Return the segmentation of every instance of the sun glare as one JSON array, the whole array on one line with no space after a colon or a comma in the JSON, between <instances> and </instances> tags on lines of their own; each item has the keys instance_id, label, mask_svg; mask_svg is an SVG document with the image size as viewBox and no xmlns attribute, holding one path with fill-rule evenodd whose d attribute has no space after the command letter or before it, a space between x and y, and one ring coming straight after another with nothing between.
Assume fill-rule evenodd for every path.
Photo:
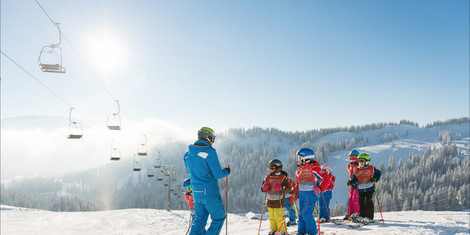
<instances>
[{"instance_id":1,"label":"sun glare","mask_svg":"<svg viewBox=\"0 0 470 235\"><path fill-rule=\"evenodd\" d=\"M116 37L104 36L98 37L90 37L86 40L89 45L89 50L90 60L93 67L98 71L107 75L113 74L113 71L118 69L124 64L125 56L125 48L121 42Z\"/></svg>"}]
</instances>

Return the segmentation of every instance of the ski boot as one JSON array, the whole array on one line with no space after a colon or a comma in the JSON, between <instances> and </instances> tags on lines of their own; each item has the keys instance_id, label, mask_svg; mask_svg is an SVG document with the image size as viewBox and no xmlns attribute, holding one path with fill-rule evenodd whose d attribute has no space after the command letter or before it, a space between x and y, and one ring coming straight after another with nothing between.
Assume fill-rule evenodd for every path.
<instances>
[{"instance_id":1,"label":"ski boot","mask_svg":"<svg viewBox=\"0 0 470 235\"><path fill-rule=\"evenodd\" d=\"M350 218L352 222L359 223L363 223L363 217L361 217L358 213L354 213L352 214L351 214Z\"/></svg>"},{"instance_id":2,"label":"ski boot","mask_svg":"<svg viewBox=\"0 0 470 235\"><path fill-rule=\"evenodd\" d=\"M287 226L292 226L298 224L294 221L289 221L288 223L287 221Z\"/></svg>"}]
</instances>

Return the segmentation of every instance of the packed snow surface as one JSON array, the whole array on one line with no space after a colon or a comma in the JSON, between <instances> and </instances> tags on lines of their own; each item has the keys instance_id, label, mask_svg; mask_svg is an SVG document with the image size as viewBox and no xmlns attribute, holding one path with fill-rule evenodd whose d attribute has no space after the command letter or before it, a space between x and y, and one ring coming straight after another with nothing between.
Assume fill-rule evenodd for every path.
<instances>
[{"instance_id":1,"label":"packed snow surface","mask_svg":"<svg viewBox=\"0 0 470 235\"><path fill-rule=\"evenodd\" d=\"M90 212L56 212L14 207L1 205L1 234L122 234L185 234L189 225L189 212L176 210L171 211L152 209L130 209ZM321 231L325 234L417 234L457 234L466 235L470 234L470 211L455 212L451 211L403 211L399 212L383 212L385 223L375 223L353 229L346 225L337 225L330 223L321 224ZM228 234L241 235L258 234L260 220L248 218L244 215L228 214ZM260 235L266 235L269 231L269 220L262 220ZM289 232L296 231L297 226L288 227ZM380 214L375 212L375 218L380 220ZM221 234L225 234L227 230L224 226Z\"/></svg>"}]
</instances>

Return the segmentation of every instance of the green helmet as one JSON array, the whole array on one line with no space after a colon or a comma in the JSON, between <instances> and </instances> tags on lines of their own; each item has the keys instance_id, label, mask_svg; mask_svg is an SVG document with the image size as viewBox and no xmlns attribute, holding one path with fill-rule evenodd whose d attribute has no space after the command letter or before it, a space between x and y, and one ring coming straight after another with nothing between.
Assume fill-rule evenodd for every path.
<instances>
[{"instance_id":1,"label":"green helmet","mask_svg":"<svg viewBox=\"0 0 470 235\"><path fill-rule=\"evenodd\" d=\"M198 138L210 142L208 143L212 145L215 141L215 137L214 132L211 128L207 127L202 127L198 132Z\"/></svg>"},{"instance_id":2,"label":"green helmet","mask_svg":"<svg viewBox=\"0 0 470 235\"><path fill-rule=\"evenodd\" d=\"M370 160L370 156L366 153L361 153L357 158L358 162L360 159L363 159L367 162L371 161Z\"/></svg>"}]
</instances>

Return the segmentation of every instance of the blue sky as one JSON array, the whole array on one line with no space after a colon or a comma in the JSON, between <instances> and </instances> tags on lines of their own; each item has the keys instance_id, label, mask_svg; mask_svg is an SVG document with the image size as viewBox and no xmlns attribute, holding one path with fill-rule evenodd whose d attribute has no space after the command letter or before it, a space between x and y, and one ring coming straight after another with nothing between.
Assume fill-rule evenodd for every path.
<instances>
[{"instance_id":1,"label":"blue sky","mask_svg":"<svg viewBox=\"0 0 470 235\"><path fill-rule=\"evenodd\" d=\"M469 115L469 4L468 0L440 1L399 0L395 1L327 1L306 0L286 1L211 1L89 1L38 0L52 19L61 23L62 32L70 42L62 40L63 65L67 70L66 74L41 73L37 61L42 46L57 42L58 31L34 0L1 0L1 50L67 102L52 94L1 54L1 118L28 115L67 116L71 104L77 111L76 118L84 121L85 125L105 123L107 116L117 110L113 99L119 99L124 111L123 118L139 123L152 117L184 128L193 129L205 125L213 127L216 132L239 127L273 127L288 131L357 125L406 119L424 125L430 122Z\"/></svg>"}]
</instances>

